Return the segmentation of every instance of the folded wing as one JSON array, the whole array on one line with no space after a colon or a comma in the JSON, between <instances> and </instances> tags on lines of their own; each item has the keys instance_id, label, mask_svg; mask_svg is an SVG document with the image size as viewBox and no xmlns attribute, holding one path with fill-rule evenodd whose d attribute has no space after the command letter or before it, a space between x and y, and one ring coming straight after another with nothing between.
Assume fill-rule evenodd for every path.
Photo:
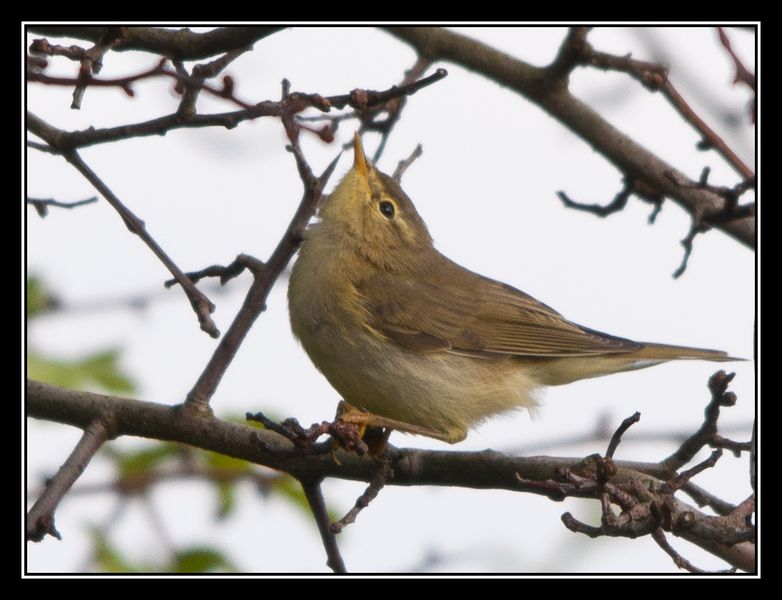
<instances>
[{"instance_id":1,"label":"folded wing","mask_svg":"<svg viewBox=\"0 0 782 600\"><path fill-rule=\"evenodd\" d=\"M369 314L371 326L377 331L404 347L420 351L457 353L488 358L516 356L539 357L562 357L625 353L643 348L642 344L581 327L565 319L554 310L517 289L466 270L446 258L444 263L439 261L437 272L411 274L382 272L358 286L365 308Z\"/></svg>"}]
</instances>

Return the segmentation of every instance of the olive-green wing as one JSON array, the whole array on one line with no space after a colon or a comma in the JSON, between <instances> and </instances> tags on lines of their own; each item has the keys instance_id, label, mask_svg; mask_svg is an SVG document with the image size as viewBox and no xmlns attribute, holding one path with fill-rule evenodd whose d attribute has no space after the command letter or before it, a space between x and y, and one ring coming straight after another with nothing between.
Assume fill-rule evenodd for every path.
<instances>
[{"instance_id":1,"label":"olive-green wing","mask_svg":"<svg viewBox=\"0 0 782 600\"><path fill-rule=\"evenodd\" d=\"M554 310L517 289L468 271L443 257L434 268L414 274L381 273L359 285L358 289L374 329L406 348L427 352L446 351L490 358L511 356L558 357L629 352L641 348L641 344L581 327L565 319Z\"/></svg>"}]
</instances>

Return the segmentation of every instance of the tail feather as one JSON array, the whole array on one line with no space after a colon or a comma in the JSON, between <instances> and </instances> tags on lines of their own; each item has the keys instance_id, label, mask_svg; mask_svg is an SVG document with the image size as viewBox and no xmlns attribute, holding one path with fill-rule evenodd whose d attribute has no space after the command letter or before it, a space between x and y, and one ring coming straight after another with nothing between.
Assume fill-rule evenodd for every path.
<instances>
[{"instance_id":1,"label":"tail feather","mask_svg":"<svg viewBox=\"0 0 782 600\"><path fill-rule=\"evenodd\" d=\"M743 361L747 359L729 356L726 352L717 350L649 343L643 343L643 348L633 352L633 358L644 360L664 361L669 360L705 360L721 362L736 361Z\"/></svg>"},{"instance_id":2,"label":"tail feather","mask_svg":"<svg viewBox=\"0 0 782 600\"><path fill-rule=\"evenodd\" d=\"M546 360L538 364L534 376L540 385L561 385L582 379L602 376L625 371L647 368L667 361L678 360L704 360L724 362L747 360L730 356L725 351L650 343L643 343L641 348L637 348L625 353L614 353L595 356L581 356Z\"/></svg>"}]
</instances>

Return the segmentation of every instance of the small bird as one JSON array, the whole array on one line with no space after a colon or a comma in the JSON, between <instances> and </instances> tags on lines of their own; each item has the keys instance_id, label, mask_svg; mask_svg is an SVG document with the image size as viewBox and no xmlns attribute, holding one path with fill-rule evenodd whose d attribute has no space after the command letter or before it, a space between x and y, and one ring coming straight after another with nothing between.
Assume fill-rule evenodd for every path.
<instances>
[{"instance_id":1,"label":"small bird","mask_svg":"<svg viewBox=\"0 0 782 600\"><path fill-rule=\"evenodd\" d=\"M320 220L308 228L291 275L288 293L292 329L311 359L349 406L341 411L341 419L362 425L384 427L455 443L465 439L468 429L489 417L515 408L536 406L535 389L645 367L676 359L737 360L720 351L632 341L580 326L520 290L469 271L438 252L426 226L410 199L393 179L377 170L365 157L359 135L354 135L354 165L319 209Z\"/></svg>"}]
</instances>

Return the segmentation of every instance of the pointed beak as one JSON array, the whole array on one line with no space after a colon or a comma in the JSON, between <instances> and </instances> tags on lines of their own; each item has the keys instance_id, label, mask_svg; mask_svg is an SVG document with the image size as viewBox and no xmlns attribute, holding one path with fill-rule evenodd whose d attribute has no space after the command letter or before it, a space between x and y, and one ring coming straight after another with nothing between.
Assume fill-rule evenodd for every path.
<instances>
[{"instance_id":1,"label":"pointed beak","mask_svg":"<svg viewBox=\"0 0 782 600\"><path fill-rule=\"evenodd\" d=\"M354 167L365 179L368 175L368 164L363 149L360 136L358 132L354 132Z\"/></svg>"}]
</instances>

